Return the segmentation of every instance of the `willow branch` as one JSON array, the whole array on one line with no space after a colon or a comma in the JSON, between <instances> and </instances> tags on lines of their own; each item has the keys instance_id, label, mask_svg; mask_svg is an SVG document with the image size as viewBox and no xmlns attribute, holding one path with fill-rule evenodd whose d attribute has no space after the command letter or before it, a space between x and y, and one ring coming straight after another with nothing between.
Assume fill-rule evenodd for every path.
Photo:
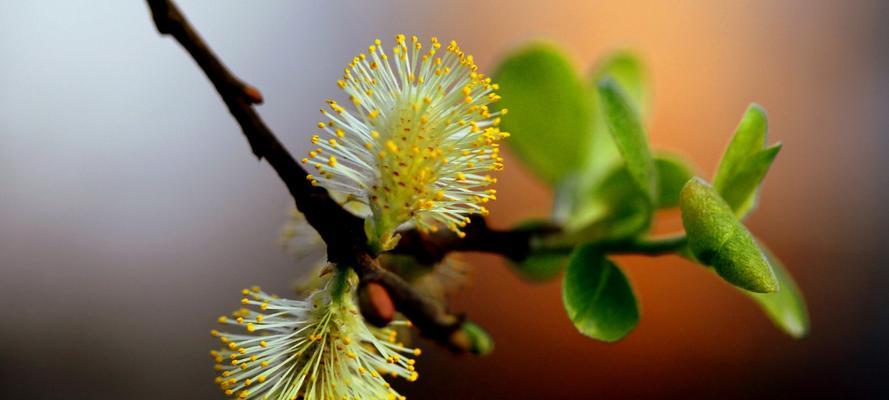
<instances>
[{"instance_id":1,"label":"willow branch","mask_svg":"<svg viewBox=\"0 0 889 400\"><path fill-rule=\"evenodd\" d=\"M559 243L555 244L547 243L547 239L558 238L563 232L556 226L539 226L506 230L491 229L484 218L473 216L470 224L464 229L466 236L462 240L450 232L441 232L426 234L413 230L401 233L402 237L397 246L392 253L410 256L422 263L431 265L439 262L451 252L463 252L472 251L499 255L515 262L521 262L534 251L568 255L574 250L578 242ZM625 240L596 242L596 245L609 254L629 254L649 256L659 256L679 252L687 243L687 238L684 233L668 236L649 238L637 238ZM535 241L540 242L535 249Z\"/></svg>"},{"instance_id":2,"label":"willow branch","mask_svg":"<svg viewBox=\"0 0 889 400\"><path fill-rule=\"evenodd\" d=\"M464 229L465 237L461 239L449 231L442 231L430 234L426 234L413 230L401 233L401 239L396 247L392 252L397 254L410 255L418 261L425 264L433 264L439 262L450 252L465 252L470 251L496 254L514 261L521 261L529 255L532 249L532 242L535 237L540 237L561 232L558 228L550 226L542 226L525 229L499 230L491 228L483 217L475 215L470 217L471 221Z\"/></svg>"},{"instance_id":3,"label":"willow branch","mask_svg":"<svg viewBox=\"0 0 889 400\"><path fill-rule=\"evenodd\" d=\"M293 197L297 207L305 216L309 224L315 228L327 245L329 260L334 263L352 266L363 280L376 282L385 287L399 310L417 326L424 335L440 342L453 349L458 349L454 343L449 342L451 335L461 327L462 318L449 314L443 305L418 293L406 282L395 274L380 267L378 261L369 251L362 220L345 210L331 198L325 189L311 185L306 179L307 173L279 141L254 109L253 105L263 100L259 91L240 80L220 61L176 6L170 0L147 0L153 19L160 34L174 37L195 61L214 86L231 113L240 126L255 156L268 162L285 184Z\"/></svg>"}]
</instances>

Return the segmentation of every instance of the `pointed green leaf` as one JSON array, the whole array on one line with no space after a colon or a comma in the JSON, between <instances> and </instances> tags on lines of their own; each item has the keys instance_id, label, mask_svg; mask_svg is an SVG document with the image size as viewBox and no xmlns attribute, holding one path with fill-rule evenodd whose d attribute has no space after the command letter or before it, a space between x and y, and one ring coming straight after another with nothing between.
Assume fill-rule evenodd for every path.
<instances>
[{"instance_id":1,"label":"pointed green leaf","mask_svg":"<svg viewBox=\"0 0 889 400\"><path fill-rule=\"evenodd\" d=\"M697 177L687 182L680 195L680 206L683 224L687 234L690 248L695 256L701 263L714 267L717 273L727 281L738 287L751 291L764 293L775 292L779 289L777 279L768 262L748 230L739 222L729 206L707 182Z\"/></svg>"},{"instance_id":2,"label":"pointed green leaf","mask_svg":"<svg viewBox=\"0 0 889 400\"><path fill-rule=\"evenodd\" d=\"M781 289L776 293L761 294L742 291L756 301L774 324L793 338L802 338L806 336L809 330L809 320L807 308L802 292L787 269L773 253L760 243L759 243L777 277Z\"/></svg>"},{"instance_id":3,"label":"pointed green leaf","mask_svg":"<svg viewBox=\"0 0 889 400\"><path fill-rule=\"evenodd\" d=\"M639 58L630 51L623 50L611 53L602 60L591 73L591 81L595 84L607 77L612 78L624 91L627 95L629 102L640 115L646 115L649 101L649 95L647 87L647 75L643 64Z\"/></svg>"},{"instance_id":4,"label":"pointed green leaf","mask_svg":"<svg viewBox=\"0 0 889 400\"><path fill-rule=\"evenodd\" d=\"M568 175L574 173L582 166L592 121L592 112L590 96L580 78L569 61L558 48L545 44L535 44L520 49L503 60L494 74L495 80L500 86L499 95L503 98L496 106L509 109L509 114L503 117L502 128L511 133L508 144L521 159L526 166L542 179L552 184L558 183Z\"/></svg>"},{"instance_id":5,"label":"pointed green leaf","mask_svg":"<svg viewBox=\"0 0 889 400\"><path fill-rule=\"evenodd\" d=\"M628 334L637 324L639 320L638 304L628 281L620 269L610 261L597 249L589 244L577 248L572 255L563 282L563 303L568 316L581 333L595 339L611 342L619 340Z\"/></svg>"},{"instance_id":6,"label":"pointed green leaf","mask_svg":"<svg viewBox=\"0 0 889 400\"><path fill-rule=\"evenodd\" d=\"M758 190L770 166L783 146L779 143L771 147L753 153L744 162L734 169L732 176L719 192L735 212L738 218L742 218L755 208Z\"/></svg>"},{"instance_id":7,"label":"pointed green leaf","mask_svg":"<svg viewBox=\"0 0 889 400\"><path fill-rule=\"evenodd\" d=\"M588 194L603 181L616 165L622 165L623 161L606 123L598 93L598 82L605 78L613 79L627 94L627 99L634 110L644 115L648 104L645 71L639 59L629 52L617 51L603 58L590 73L589 83L586 85L592 109L592 123L584 141L577 144L587 146L583 151L583 164L571 175L566 176L556 187L556 196L557 202L554 206L553 218L563 223L570 222L570 210L584 208L590 200Z\"/></svg>"},{"instance_id":8,"label":"pointed green leaf","mask_svg":"<svg viewBox=\"0 0 889 400\"><path fill-rule=\"evenodd\" d=\"M768 129L767 119L765 111L758 104L751 104L738 126L734 135L721 160L714 178L714 186L739 218L746 216L756 205L759 187L773 160L781 148L780 144L766 148Z\"/></svg>"},{"instance_id":9,"label":"pointed green leaf","mask_svg":"<svg viewBox=\"0 0 889 400\"><path fill-rule=\"evenodd\" d=\"M748 156L764 148L766 144L768 129L767 116L765 110L757 104L751 104L746 111L738 125L731 141L723 156L714 180L721 182L725 178L730 177L732 170Z\"/></svg>"},{"instance_id":10,"label":"pointed green leaf","mask_svg":"<svg viewBox=\"0 0 889 400\"><path fill-rule=\"evenodd\" d=\"M626 164L628 170L633 180L651 201L656 200L657 186L655 165L649 148L647 138L643 127L639 119L637 112L627 99L628 98L613 79L605 79L599 83L599 91L601 103L607 126Z\"/></svg>"},{"instance_id":11,"label":"pointed green leaf","mask_svg":"<svg viewBox=\"0 0 889 400\"><path fill-rule=\"evenodd\" d=\"M583 168L579 186L585 191L597 184L600 180L620 158L620 154L606 124L601 103L598 92L598 84L602 79L611 78L627 95L627 100L643 119L647 114L649 98L647 77L642 62L632 53L625 51L617 51L605 57L594 67L589 76L589 85L593 107L594 119L587 152L586 164Z\"/></svg>"}]
</instances>

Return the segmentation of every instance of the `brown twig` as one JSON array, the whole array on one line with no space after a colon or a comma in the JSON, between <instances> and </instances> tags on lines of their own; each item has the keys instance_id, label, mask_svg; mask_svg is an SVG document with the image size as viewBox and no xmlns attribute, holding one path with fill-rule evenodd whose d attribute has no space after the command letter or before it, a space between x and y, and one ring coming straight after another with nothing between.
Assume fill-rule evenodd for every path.
<instances>
[{"instance_id":1,"label":"brown twig","mask_svg":"<svg viewBox=\"0 0 889 400\"><path fill-rule=\"evenodd\" d=\"M148 0L155 24L160 33L173 36L193 58L212 83L234 117L241 127L254 155L267 161L275 170L294 198L298 208L326 242L330 251L331 262L352 261L341 257L364 250L366 241L361 220L340 207L323 188L312 186L306 179L307 173L283 146L253 108L253 103L262 97L258 90L245 84L231 73L206 44L174 4L166 0Z\"/></svg>"},{"instance_id":2,"label":"brown twig","mask_svg":"<svg viewBox=\"0 0 889 400\"><path fill-rule=\"evenodd\" d=\"M412 230L401 233L401 241L391 253L409 255L422 263L431 265L440 261L450 252L466 252L471 251L497 254L513 261L520 261L526 258L531 251L531 242L534 237L560 232L558 228L549 226L539 226L525 229L499 230L491 228L483 217L476 215L470 217L471 221L464 229L466 236L462 239L447 230L431 234L423 234L416 230Z\"/></svg>"},{"instance_id":3,"label":"brown twig","mask_svg":"<svg viewBox=\"0 0 889 400\"><path fill-rule=\"evenodd\" d=\"M244 83L230 72L206 44L175 5L170 0L148 0L155 25L161 34L173 36L185 49L208 77L240 126L254 154L260 159L264 159L273 167L292 195L298 208L327 244L329 260L334 263L352 266L363 280L376 282L385 288L399 310L417 326L424 335L440 342L455 350L464 350L450 340L452 336L461 326L462 318L449 314L443 305L418 293L406 282L398 276L380 266L375 256L369 252L362 220L352 215L333 200L324 188L312 186L306 179L307 173L277 139L253 108L253 104L261 102L262 96L258 90Z\"/></svg>"}]
</instances>

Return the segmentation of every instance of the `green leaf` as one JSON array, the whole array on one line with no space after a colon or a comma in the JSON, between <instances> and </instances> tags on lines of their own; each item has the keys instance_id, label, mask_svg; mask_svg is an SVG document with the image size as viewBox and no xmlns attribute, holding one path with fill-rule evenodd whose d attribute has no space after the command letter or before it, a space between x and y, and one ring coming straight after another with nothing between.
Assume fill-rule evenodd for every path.
<instances>
[{"instance_id":1,"label":"green leaf","mask_svg":"<svg viewBox=\"0 0 889 400\"><path fill-rule=\"evenodd\" d=\"M693 177L692 168L681 158L674 155L666 154L660 154L655 157L655 164L657 171L659 192L657 202L658 208L668 208L677 207L679 202L680 193L686 182Z\"/></svg>"},{"instance_id":2,"label":"green leaf","mask_svg":"<svg viewBox=\"0 0 889 400\"><path fill-rule=\"evenodd\" d=\"M751 154L744 162L734 169L732 176L719 192L739 218L743 218L755 208L758 195L758 190L770 166L783 146L779 143L773 146Z\"/></svg>"},{"instance_id":3,"label":"green leaf","mask_svg":"<svg viewBox=\"0 0 889 400\"><path fill-rule=\"evenodd\" d=\"M503 117L501 128L511 133L508 143L525 165L541 178L551 184L556 184L570 174L574 173L582 166L592 121L592 112L590 96L571 64L559 49L547 44L535 44L523 48L505 58L494 73L495 80L500 86L499 94L502 98L497 107L509 108L509 114Z\"/></svg>"},{"instance_id":4,"label":"green leaf","mask_svg":"<svg viewBox=\"0 0 889 400\"><path fill-rule=\"evenodd\" d=\"M646 73L641 61L632 53L625 51L617 51L603 58L590 73L588 86L590 91L594 110L594 118L586 163L583 169L580 186L585 190L596 185L606 172L620 159L620 155L608 129L599 99L598 84L602 79L611 78L627 93L627 99L640 116L645 117L648 109L649 97Z\"/></svg>"},{"instance_id":5,"label":"green leaf","mask_svg":"<svg viewBox=\"0 0 889 400\"><path fill-rule=\"evenodd\" d=\"M714 186L738 217L742 218L755 208L760 184L781 147L779 144L766 148L768 129L766 112L758 105L752 104L748 109L738 126L732 139L721 160L714 178Z\"/></svg>"},{"instance_id":6,"label":"green leaf","mask_svg":"<svg viewBox=\"0 0 889 400\"><path fill-rule=\"evenodd\" d=\"M638 116L637 112L630 103L624 93L612 79L605 79L599 83L599 93L605 119L612 136L626 164L630 174L634 181L645 194L647 199L656 200L657 186L657 178L654 162L648 144L646 135Z\"/></svg>"},{"instance_id":7,"label":"green leaf","mask_svg":"<svg viewBox=\"0 0 889 400\"><path fill-rule=\"evenodd\" d=\"M598 186L584 197L585 202L577 202L564 224L565 230L574 234L575 243L621 240L631 238L645 231L650 226L654 211L645 196L633 182L626 165L621 165L610 172ZM684 185L693 175L691 169L686 163L676 156L662 154L654 158L660 190L657 207L668 208L677 206L680 191Z\"/></svg>"},{"instance_id":8,"label":"green leaf","mask_svg":"<svg viewBox=\"0 0 889 400\"><path fill-rule=\"evenodd\" d=\"M760 243L760 247L769 261L779 283L780 289L777 293L761 294L742 291L759 304L759 305L776 326L793 338L802 338L806 336L809 330L809 320L807 308L802 292L787 269L773 253Z\"/></svg>"},{"instance_id":9,"label":"green leaf","mask_svg":"<svg viewBox=\"0 0 889 400\"><path fill-rule=\"evenodd\" d=\"M611 342L619 340L628 334L637 324L639 320L638 304L628 281L620 269L605 257L603 253L591 245L585 245L577 248L571 256L563 283L563 303L568 316L581 333L595 339Z\"/></svg>"},{"instance_id":10,"label":"green leaf","mask_svg":"<svg viewBox=\"0 0 889 400\"><path fill-rule=\"evenodd\" d=\"M690 248L697 259L705 265L713 266L718 274L731 284L750 291L763 293L776 292L779 288L777 279L764 255L747 229L739 222L729 206L707 182L697 177L687 182L680 195L680 206L683 224L687 234Z\"/></svg>"},{"instance_id":11,"label":"green leaf","mask_svg":"<svg viewBox=\"0 0 889 400\"><path fill-rule=\"evenodd\" d=\"M577 203L569 218L564 223L565 229L573 234L575 243L584 243L594 241L627 239L636 235L649 227L653 213L650 201L634 182L625 164L612 170L592 192L586 195L583 203Z\"/></svg>"},{"instance_id":12,"label":"green leaf","mask_svg":"<svg viewBox=\"0 0 889 400\"><path fill-rule=\"evenodd\" d=\"M606 242L630 239L643 233L650 227L654 211L651 204L632 179L626 166L622 165L611 171L595 189L584 197L586 201L574 203L575 207L564 221L565 235L556 240L555 246L595 242ZM675 207L678 203L679 192L692 175L691 170L684 162L673 156L661 155L654 160L658 173L658 186L664 188L660 193L657 206L661 208Z\"/></svg>"},{"instance_id":13,"label":"green leaf","mask_svg":"<svg viewBox=\"0 0 889 400\"><path fill-rule=\"evenodd\" d=\"M629 52L619 50L603 58L591 72L587 86L588 93L591 101L593 118L590 131L585 133L588 137L585 141L587 147L584 151L583 165L577 169L576 174L567 176L556 187L556 197L557 201L554 205L554 219L563 223L571 222L570 210L584 208L591 201L588 194L602 182L615 166L624 164L622 159L606 123L599 97L597 83L604 78L613 79L627 94L627 100L641 115L645 114L648 102L647 97L645 73L641 61Z\"/></svg>"},{"instance_id":14,"label":"green leaf","mask_svg":"<svg viewBox=\"0 0 889 400\"><path fill-rule=\"evenodd\" d=\"M646 115L649 101L649 94L647 88L647 78L645 69L642 62L636 55L631 52L623 50L614 52L610 54L601 61L592 72L591 77L591 82L595 84L607 77L612 78L624 91L627 95L629 102L637 111L642 116Z\"/></svg>"}]
</instances>

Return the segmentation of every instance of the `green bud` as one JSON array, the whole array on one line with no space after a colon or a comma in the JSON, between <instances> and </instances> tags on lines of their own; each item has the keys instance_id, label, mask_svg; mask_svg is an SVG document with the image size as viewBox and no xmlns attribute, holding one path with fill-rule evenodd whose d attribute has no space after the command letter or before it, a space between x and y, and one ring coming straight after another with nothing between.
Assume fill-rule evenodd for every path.
<instances>
[{"instance_id":1,"label":"green bud","mask_svg":"<svg viewBox=\"0 0 889 400\"><path fill-rule=\"evenodd\" d=\"M451 343L462 350L470 352L474 354L482 356L487 355L493 351L494 347L494 342L488 333L483 329L477 325L469 321L465 321L460 328L451 336Z\"/></svg>"},{"instance_id":2,"label":"green bud","mask_svg":"<svg viewBox=\"0 0 889 400\"><path fill-rule=\"evenodd\" d=\"M680 195L680 206L683 222L692 252L701 263L714 267L717 273L731 284L752 292L767 293L779 291L778 281L767 260L750 233L739 221L730 207L706 181L696 177L688 181Z\"/></svg>"}]
</instances>

